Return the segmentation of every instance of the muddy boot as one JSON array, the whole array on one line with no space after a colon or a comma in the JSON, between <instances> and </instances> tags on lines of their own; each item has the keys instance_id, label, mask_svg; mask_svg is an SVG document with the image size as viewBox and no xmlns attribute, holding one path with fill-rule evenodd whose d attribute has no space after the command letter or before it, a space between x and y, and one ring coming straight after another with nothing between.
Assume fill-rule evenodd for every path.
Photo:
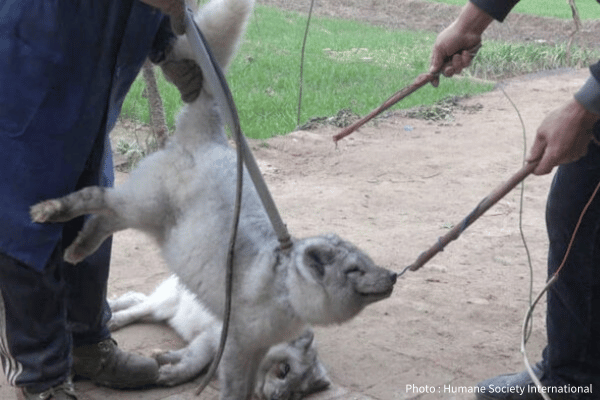
<instances>
[{"instance_id":1,"label":"muddy boot","mask_svg":"<svg viewBox=\"0 0 600 400\"><path fill-rule=\"evenodd\" d=\"M24 388L16 388L16 399L19 400L77 400L75 389L71 380L67 380L67 381L60 385L42 392L38 393L31 393Z\"/></svg>"},{"instance_id":2,"label":"muddy boot","mask_svg":"<svg viewBox=\"0 0 600 400\"><path fill-rule=\"evenodd\" d=\"M121 389L133 389L155 384L158 377L158 365L155 359L121 351L114 340L109 338L96 344L78 347L73 350L73 373L78 377L88 379L98 385Z\"/></svg>"}]
</instances>

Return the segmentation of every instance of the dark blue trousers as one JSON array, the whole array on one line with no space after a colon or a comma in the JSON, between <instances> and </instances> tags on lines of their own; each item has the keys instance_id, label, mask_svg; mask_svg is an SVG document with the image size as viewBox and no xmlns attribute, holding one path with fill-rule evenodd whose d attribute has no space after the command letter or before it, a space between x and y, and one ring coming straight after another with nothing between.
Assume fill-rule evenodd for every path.
<instances>
[{"instance_id":1,"label":"dark blue trousers","mask_svg":"<svg viewBox=\"0 0 600 400\"><path fill-rule=\"evenodd\" d=\"M547 330L548 344L544 352L545 364L550 381L574 386L593 385L593 394L588 398L600 398L600 193L593 201L584 217L565 265L561 271L557 281L548 292L547 301ZM556 172L548 198L546 216L549 239L548 272L549 277L559 268L576 225L582 211L600 180L600 146L591 144L587 155L579 161L561 166Z\"/></svg>"},{"instance_id":2,"label":"dark blue trousers","mask_svg":"<svg viewBox=\"0 0 600 400\"><path fill-rule=\"evenodd\" d=\"M0 2L2 13L0 22L0 197L0 360L10 383L38 392L62 382L69 373L72 345L94 343L109 336L105 326L109 313L105 300L111 242L105 243L98 252L75 267L62 263L62 253L80 228L82 220L61 224L32 224L29 217L29 207L39 201L66 195L74 190L93 185L109 186L112 181L112 162L107 136L115 123L126 94L147 57L158 60L164 55L173 36L168 19L154 8L137 0L108 1L104 0L6 0Z\"/></svg>"},{"instance_id":3,"label":"dark blue trousers","mask_svg":"<svg viewBox=\"0 0 600 400\"><path fill-rule=\"evenodd\" d=\"M5 375L10 384L27 388L33 392L42 391L61 383L69 376L72 362L71 352L73 346L95 343L111 336L106 324L110 318L110 311L106 302L106 292L110 254L111 240L107 240L96 253L75 267L62 261L63 246L56 249L46 269L40 272L0 252L0 316L4 321L0 325L3 330L0 334L1 357Z\"/></svg>"},{"instance_id":4,"label":"dark blue trousers","mask_svg":"<svg viewBox=\"0 0 600 400\"><path fill-rule=\"evenodd\" d=\"M40 271L0 251L0 359L9 384L26 388L32 392L40 392L64 382L71 372L73 346L93 344L111 336L106 325L111 315L106 299L112 239L108 239L96 252L77 265L71 265L63 261L63 251L74 239L84 223L84 216L63 224L61 238L44 269ZM92 153L88 160L88 167L80 177L77 188L95 185L110 187L114 181L112 154L108 138L99 133Z\"/></svg>"}]
</instances>

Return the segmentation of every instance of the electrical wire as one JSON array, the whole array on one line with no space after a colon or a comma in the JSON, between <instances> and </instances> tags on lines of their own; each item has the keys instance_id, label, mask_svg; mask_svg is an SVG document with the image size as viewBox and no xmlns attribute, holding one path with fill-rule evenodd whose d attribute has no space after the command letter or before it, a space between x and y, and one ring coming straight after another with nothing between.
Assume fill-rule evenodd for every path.
<instances>
[{"instance_id":1,"label":"electrical wire","mask_svg":"<svg viewBox=\"0 0 600 400\"><path fill-rule=\"evenodd\" d=\"M596 187L581 213L570 240L569 244L558 269L550 278L539 294L533 300L533 270L530 252L525 237L522 227L523 201L524 192L524 180L521 185L519 223L519 228L522 241L526 252L530 274L529 301L529 306L524 319L521 334L521 343L520 350L523 356L525 367L530 377L538 389L538 393L542 396L544 400L552 400L542 389L542 384L534 372L527 355L526 345L531 335L533 328L533 321L532 314L538 302L543 296L557 280L559 275L560 270L564 267L569 254L577 232L585 214L600 188L600 182ZM500 89L516 111L523 129L523 161L525 161L527 145L525 128L523 119L518 109L515 104L501 86Z\"/></svg>"},{"instance_id":2,"label":"electrical wire","mask_svg":"<svg viewBox=\"0 0 600 400\"><path fill-rule=\"evenodd\" d=\"M530 253L524 233L522 223L523 217L525 183L524 180L521 184L519 215L519 230L521 239L526 252L530 276L529 283L529 306L523 323L520 350L523 356L525 367L529 375L538 388L541 388L541 383L535 374L527 356L526 348L526 344L533 330L532 315L535 306L546 291L541 292L533 301L533 267ZM516 112L519 118L522 127L523 145L523 163L525 163L527 147L526 131L523 119L518 108L502 87L499 87ZM537 390L545 400L550 400L545 392ZM555 275L546 286L549 287L556 279Z\"/></svg>"},{"instance_id":3,"label":"electrical wire","mask_svg":"<svg viewBox=\"0 0 600 400\"><path fill-rule=\"evenodd\" d=\"M194 21L191 10L186 10L185 17L186 31L195 60L203 71L205 83L215 98L223 114L223 118L232 131L232 135L236 144L237 163L236 172L236 189L233 221L226 262L225 293L225 300L222 331L218 349L206 375L196 391L196 395L200 394L207 386L215 374L223 354L227 338L231 314L234 271L234 252L240 216L243 184L243 170L244 164L280 243L279 248L288 252L294 245L275 204L253 155L242 132L234 100L224 75L222 71L212 54L204 36Z\"/></svg>"},{"instance_id":4,"label":"electrical wire","mask_svg":"<svg viewBox=\"0 0 600 400\"><path fill-rule=\"evenodd\" d=\"M240 216L243 184L243 168L244 158L243 147L240 143L241 131L237 110L223 73L214 58L202 33L193 20L191 12L187 10L186 15L186 31L191 33L187 37L197 42L191 43L194 47L195 52L205 51L207 58L202 58L200 54L195 54L204 74L211 78L204 80L210 84L216 84L220 86L222 98L218 99L222 103L221 107L228 111L230 127L233 132L233 136L236 141L236 153L237 157L236 174L236 189L232 225L226 260L225 293L225 302L223 316L223 324L218 349L209 369L196 391L196 396L200 395L214 377L223 354L226 343L229 328L231 312L234 271L234 252ZM203 65L205 62L210 65Z\"/></svg>"},{"instance_id":5,"label":"electrical wire","mask_svg":"<svg viewBox=\"0 0 600 400\"><path fill-rule=\"evenodd\" d=\"M529 331L532 318L532 314L536 305L539 300L550 288L558 278L560 272L566 263L579 228L588 209L600 189L600 182L599 182L582 211L572 234L567 248L560 265L554 274L550 278L545 286L530 306L526 314L522 330L521 351L524 357L524 361L527 371L534 382L538 387L538 393L541 394L544 400L552 400L546 393L539 389L541 387L541 383L533 371L527 357L526 350L526 345L529 336L527 332Z\"/></svg>"},{"instance_id":6,"label":"electrical wire","mask_svg":"<svg viewBox=\"0 0 600 400\"><path fill-rule=\"evenodd\" d=\"M524 202L525 182L524 180L521 184L519 207L519 223L518 223L521 240L526 253L528 269L529 269L529 307L531 307L533 300L533 283L534 281L532 260L523 229L523 216ZM499 88L512 106L517 114L522 128L523 150L522 160L524 165L526 163L527 141L525 123L517 106L503 88L500 86ZM530 335L532 330L532 324L531 326L528 335Z\"/></svg>"}]
</instances>

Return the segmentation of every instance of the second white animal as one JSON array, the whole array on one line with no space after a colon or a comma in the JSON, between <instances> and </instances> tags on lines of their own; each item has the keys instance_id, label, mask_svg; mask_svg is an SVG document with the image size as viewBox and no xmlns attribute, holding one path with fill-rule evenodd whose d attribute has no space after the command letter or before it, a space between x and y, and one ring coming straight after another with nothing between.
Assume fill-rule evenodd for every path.
<instances>
[{"instance_id":1,"label":"second white animal","mask_svg":"<svg viewBox=\"0 0 600 400\"><path fill-rule=\"evenodd\" d=\"M175 133L165 148L152 154L143 160L124 184L114 188L89 187L59 199L47 200L31 207L31 215L34 222L63 222L83 214L93 214L65 253L65 260L75 264L96 250L103 241L114 232L128 228L139 229L154 237L160 246L167 264L180 280L214 315L223 315L226 271L225 264L233 216L236 181L236 154L228 143L220 112L211 93L204 87L196 100L185 106L178 119ZM308 325L340 324L354 317L368 305L391 296L397 274L376 265L367 255L352 244L332 234L294 240L292 249L282 250L249 176L246 171L234 261L233 306L229 336L220 366L221 400L248 400L252 397L260 362L273 345L296 338ZM213 0L201 9L196 20L220 65L225 68L235 52L253 6L253 0ZM182 36L173 49L176 57L191 58L187 41Z\"/></svg>"},{"instance_id":2,"label":"second white animal","mask_svg":"<svg viewBox=\"0 0 600 400\"><path fill-rule=\"evenodd\" d=\"M220 338L222 322L200 303L194 295L182 286L176 276L172 275L157 286L149 296L139 292L128 292L117 298L107 300L113 313L108 326L113 331L137 322L167 322L188 345L180 349L155 354L160 366L157 384L171 386L182 384L200 375L214 358ZM272 347L263 360L259 369L255 394L260 400L298 400L309 394L326 389L330 384L325 367L319 360L312 330L308 327L298 338Z\"/></svg>"}]
</instances>

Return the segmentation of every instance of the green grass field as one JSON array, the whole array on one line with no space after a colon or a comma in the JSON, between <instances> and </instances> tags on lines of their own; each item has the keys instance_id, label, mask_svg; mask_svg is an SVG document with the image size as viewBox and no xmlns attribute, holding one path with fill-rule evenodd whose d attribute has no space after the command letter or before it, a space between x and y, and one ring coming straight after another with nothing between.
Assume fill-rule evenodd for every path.
<instances>
[{"instance_id":1,"label":"green grass field","mask_svg":"<svg viewBox=\"0 0 600 400\"><path fill-rule=\"evenodd\" d=\"M555 18L568 19L572 18L572 12L566 0L523 0L518 3L512 11L516 13L521 13ZM583 0L575 1L581 20L585 20L596 19L600 18L600 7L596 1ZM428 0L428 1L444 3L454 5L464 5L467 0Z\"/></svg>"},{"instance_id":2,"label":"green grass field","mask_svg":"<svg viewBox=\"0 0 600 400\"><path fill-rule=\"evenodd\" d=\"M400 88L410 83L419 74L427 70L429 54L435 35L411 32L395 32L354 22L328 19L313 19L308 38L305 56L301 124L312 118L335 115L340 109L349 109L360 115L367 113ZM274 9L259 7L248 33L246 42L229 73L230 84L236 100L245 132L252 137L268 137L289 132L297 126L297 119L301 45L306 23L305 17L294 13L283 13ZM404 107L433 103L445 97L488 91L492 85L463 80L450 80L438 90L428 87L416 93L404 102Z\"/></svg>"},{"instance_id":3,"label":"green grass field","mask_svg":"<svg viewBox=\"0 0 600 400\"><path fill-rule=\"evenodd\" d=\"M356 114L363 115L383 102L386 98L413 81L415 77L428 69L430 52L436 35L430 32L393 31L352 21L313 17L308 37L304 67L303 90L300 125L314 118L334 116L341 109L349 109ZM253 138L265 138L290 132L297 127L301 48L306 24L306 15L257 5L242 46L228 73L228 80L238 108L242 127L246 135ZM467 74L490 80L531 72L568 66L565 59L565 48L533 44L521 45L487 42ZM443 79L437 90L428 85L402 101L396 107L406 108L434 104L444 98L476 94L490 90L494 84L470 79ZM124 104L122 117L148 123L148 101L142 97L144 83L140 76L133 86ZM174 126L174 116L182 105L177 90L158 73L159 83L169 127ZM574 49L570 65L583 65L596 56L590 52Z\"/></svg>"}]
</instances>

